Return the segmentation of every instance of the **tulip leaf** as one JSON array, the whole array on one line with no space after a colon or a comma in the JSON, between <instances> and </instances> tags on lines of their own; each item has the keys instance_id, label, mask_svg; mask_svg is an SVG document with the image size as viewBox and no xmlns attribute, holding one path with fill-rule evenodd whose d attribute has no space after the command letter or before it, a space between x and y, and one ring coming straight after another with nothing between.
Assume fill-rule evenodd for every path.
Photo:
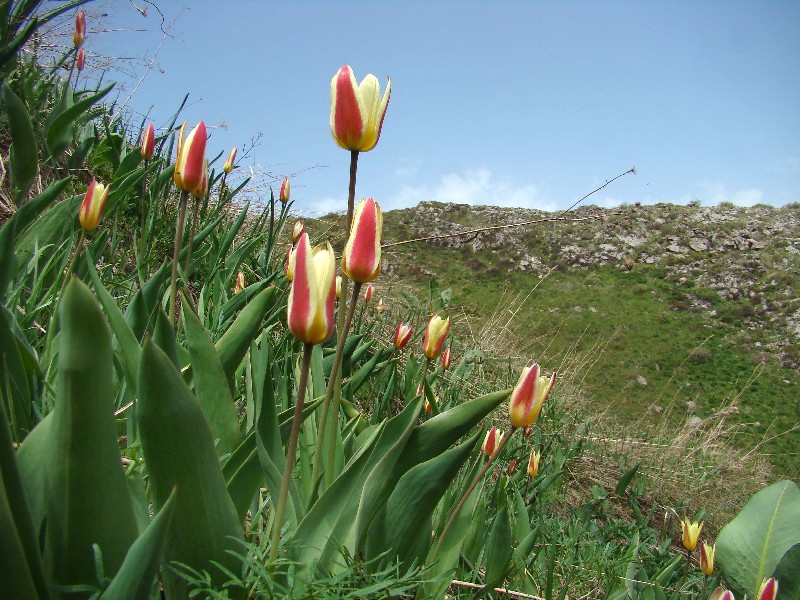
<instances>
[{"instance_id":1,"label":"tulip leaf","mask_svg":"<svg viewBox=\"0 0 800 600\"><path fill-rule=\"evenodd\" d=\"M487 542L485 563L486 571L485 586L491 589L503 581L513 549L512 544L512 536L510 520L507 506L503 506L497 514L492 525Z\"/></svg>"},{"instance_id":2,"label":"tulip leaf","mask_svg":"<svg viewBox=\"0 0 800 600\"><path fill-rule=\"evenodd\" d=\"M716 560L727 582L737 597L756 597L762 580L771 576L784 555L794 545L800 543L800 490L794 482L786 480L774 484L756 493L734 519L723 528L716 540Z\"/></svg>"},{"instance_id":3,"label":"tulip leaf","mask_svg":"<svg viewBox=\"0 0 800 600\"><path fill-rule=\"evenodd\" d=\"M631 468L626 471L619 480L615 489L615 494L618 496L622 496L625 492L630 483L637 472L641 462L639 462Z\"/></svg>"},{"instance_id":4,"label":"tulip leaf","mask_svg":"<svg viewBox=\"0 0 800 600\"><path fill-rule=\"evenodd\" d=\"M21 479L24 487L34 529L38 537L46 516L47 504L50 497L48 476L52 453L49 443L52 438L51 429L53 421L53 413L51 412L37 425L19 446L16 456Z\"/></svg>"},{"instance_id":5,"label":"tulip leaf","mask_svg":"<svg viewBox=\"0 0 800 600\"><path fill-rule=\"evenodd\" d=\"M219 586L228 579L223 569L236 573L241 570L241 560L231 552L240 551L243 540L242 529L220 468L211 430L198 403L186 385L172 361L153 341L146 339L143 347L139 378L139 428L142 447L150 475L151 493L157 507L162 508L175 487L178 491L172 527L166 541L165 560L179 562L199 571L208 571L213 585ZM167 599L188 598L188 582L170 570L163 575Z\"/></svg>"},{"instance_id":6,"label":"tulip leaf","mask_svg":"<svg viewBox=\"0 0 800 600\"><path fill-rule=\"evenodd\" d=\"M176 369L180 370L182 366L179 354L179 347L176 339L176 335L171 321L162 308L159 306L156 311L155 318L155 323L153 335L153 340L160 349L169 357Z\"/></svg>"},{"instance_id":7,"label":"tulip leaf","mask_svg":"<svg viewBox=\"0 0 800 600\"><path fill-rule=\"evenodd\" d=\"M12 327L13 315L5 306L0 306L0 402L8 415L12 434L12 439L17 442L22 441L31 428L33 400L29 372L25 365L22 354Z\"/></svg>"},{"instance_id":8,"label":"tulip leaf","mask_svg":"<svg viewBox=\"0 0 800 600\"><path fill-rule=\"evenodd\" d=\"M57 160L69 146L72 141L72 127L78 118L110 92L115 84L111 84L96 93L75 103L64 110L52 121L47 128L46 135L46 142L53 160Z\"/></svg>"},{"instance_id":9,"label":"tulip leaf","mask_svg":"<svg viewBox=\"0 0 800 600\"><path fill-rule=\"evenodd\" d=\"M14 199L17 206L23 204L35 179L38 168L38 152L36 140L30 118L23 103L5 82L0 94L8 116L7 124L12 141L10 152L10 159L11 189L14 194Z\"/></svg>"},{"instance_id":10,"label":"tulip leaf","mask_svg":"<svg viewBox=\"0 0 800 600\"><path fill-rule=\"evenodd\" d=\"M173 490L167 501L144 532L132 545L119 571L101 597L101 600L147 600L151 598L159 565L175 509L177 491Z\"/></svg>"},{"instance_id":11,"label":"tulip leaf","mask_svg":"<svg viewBox=\"0 0 800 600\"><path fill-rule=\"evenodd\" d=\"M268 279L259 281L247 287L240 293L236 294L225 303L220 310L220 323L226 323L231 316L240 310L257 295L269 285L270 278Z\"/></svg>"},{"instance_id":12,"label":"tulip leaf","mask_svg":"<svg viewBox=\"0 0 800 600\"><path fill-rule=\"evenodd\" d=\"M16 240L15 247L20 267L24 267L29 262L36 252L37 246L40 252L44 248L50 248L40 255L46 258L52 254L66 241L79 225L77 217L79 205L82 200L82 196L76 196L58 203L41 215L33 224L18 235Z\"/></svg>"},{"instance_id":13,"label":"tulip leaf","mask_svg":"<svg viewBox=\"0 0 800 600\"><path fill-rule=\"evenodd\" d=\"M255 432L251 432L229 458L223 467L223 473L225 477L227 489L236 509L239 522L244 522L247 511L258 489L263 486L264 476L257 450Z\"/></svg>"},{"instance_id":14,"label":"tulip leaf","mask_svg":"<svg viewBox=\"0 0 800 600\"><path fill-rule=\"evenodd\" d=\"M93 543L101 548L106 572L112 575L117 572L137 534L134 512L119 454L114 408L113 357L110 332L95 298L82 282L74 278L64 290L59 313L61 326L55 408L50 429L50 448L59 450L52 453L49 471L49 497L46 520L45 563L52 582L57 585L88 584L96 581Z\"/></svg>"},{"instance_id":15,"label":"tulip leaf","mask_svg":"<svg viewBox=\"0 0 800 600\"><path fill-rule=\"evenodd\" d=\"M800 597L800 544L795 544L790 550L786 552L772 575L778 581L779 585L777 600L795 600Z\"/></svg>"},{"instance_id":16,"label":"tulip leaf","mask_svg":"<svg viewBox=\"0 0 800 600\"><path fill-rule=\"evenodd\" d=\"M185 295L183 298L186 339L193 369L195 395L211 428L214 438L219 440L217 451L220 455L228 454L237 448L241 442L239 423L227 379L215 347L207 332L198 318L191 309Z\"/></svg>"},{"instance_id":17,"label":"tulip leaf","mask_svg":"<svg viewBox=\"0 0 800 600\"><path fill-rule=\"evenodd\" d=\"M63 192L71 181L70 177L60 180L52 184L40 194L23 204L14 215L13 219L16 223L16 232L21 232L31 224L37 220L38 216L54 202Z\"/></svg>"}]
</instances>

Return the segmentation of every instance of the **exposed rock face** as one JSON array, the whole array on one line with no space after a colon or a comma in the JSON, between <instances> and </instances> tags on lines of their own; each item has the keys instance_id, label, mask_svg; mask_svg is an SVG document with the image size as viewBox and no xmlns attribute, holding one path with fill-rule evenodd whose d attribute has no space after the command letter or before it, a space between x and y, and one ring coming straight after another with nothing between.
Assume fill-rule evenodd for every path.
<instances>
[{"instance_id":1,"label":"exposed rock face","mask_svg":"<svg viewBox=\"0 0 800 600\"><path fill-rule=\"evenodd\" d=\"M415 208L403 211L403 222L410 227L414 237L442 236L427 243L452 248L469 248L475 252L492 251L505 271L516 270L541 275L554 266L586 268L609 266L630 270L640 264L661 266L665 278L684 288L689 302L687 309L711 311L713 296L742 303L742 320L746 327L756 329L767 326L776 333L777 341L765 350L778 353L788 365L800 362L800 291L794 288L800 279L800 205L794 204L780 208L762 205L746 208L724 203L718 206L636 205L607 209L587 205L564 215L534 210L422 202ZM497 227L518 223L526 224L513 227Z\"/></svg>"}]
</instances>

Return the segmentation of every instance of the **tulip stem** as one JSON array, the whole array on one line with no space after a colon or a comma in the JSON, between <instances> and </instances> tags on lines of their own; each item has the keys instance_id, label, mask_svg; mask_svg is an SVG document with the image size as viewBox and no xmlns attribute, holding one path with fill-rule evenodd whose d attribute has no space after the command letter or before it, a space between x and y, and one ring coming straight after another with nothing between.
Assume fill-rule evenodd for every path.
<instances>
[{"instance_id":1,"label":"tulip stem","mask_svg":"<svg viewBox=\"0 0 800 600\"><path fill-rule=\"evenodd\" d=\"M81 228L78 240L70 262L65 273L61 288L62 294L69 281L78 257L81 251L85 238L85 230Z\"/></svg>"},{"instance_id":2,"label":"tulip stem","mask_svg":"<svg viewBox=\"0 0 800 600\"><path fill-rule=\"evenodd\" d=\"M474 479L460 500L444 528L438 542L432 561L433 562L437 559L446 538L455 520L472 492L479 482L486 474L495 460L501 453L504 448L517 428L512 427L508 435L503 438L494 454L490 456L479 473Z\"/></svg>"},{"instance_id":3,"label":"tulip stem","mask_svg":"<svg viewBox=\"0 0 800 600\"><path fill-rule=\"evenodd\" d=\"M176 313L177 279L179 256L185 221L188 201L188 192L182 191L181 195L179 212L176 229L171 278L171 286L169 310L170 318L176 327L178 319Z\"/></svg>"},{"instance_id":4,"label":"tulip stem","mask_svg":"<svg viewBox=\"0 0 800 600\"><path fill-rule=\"evenodd\" d=\"M142 264L145 258L144 254L145 242L145 231L147 207L146 197L147 193L147 170L149 165L149 161L145 159L144 164L145 168L142 180L141 208L140 221L140 240L139 251L140 273L141 278Z\"/></svg>"},{"instance_id":5,"label":"tulip stem","mask_svg":"<svg viewBox=\"0 0 800 600\"><path fill-rule=\"evenodd\" d=\"M188 290L189 278L190 274L191 258L194 236L195 238L196 227L199 216L199 211L201 203L200 199L195 199L193 210L191 226L190 227L189 241L185 266L185 271L184 276L186 279L187 292Z\"/></svg>"},{"instance_id":6,"label":"tulip stem","mask_svg":"<svg viewBox=\"0 0 800 600\"><path fill-rule=\"evenodd\" d=\"M270 571L274 569L280 546L280 537L289 489L291 482L291 476L295 461L307 385L313 348L313 344L304 344L303 356L297 395L290 436L288 442L287 456L284 468L280 491L275 510L269 560Z\"/></svg>"}]
</instances>

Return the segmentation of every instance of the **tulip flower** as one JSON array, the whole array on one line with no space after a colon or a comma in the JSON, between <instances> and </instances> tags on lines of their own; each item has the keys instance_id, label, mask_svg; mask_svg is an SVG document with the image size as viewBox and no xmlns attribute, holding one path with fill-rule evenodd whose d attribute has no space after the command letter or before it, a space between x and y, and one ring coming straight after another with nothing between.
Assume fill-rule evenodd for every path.
<instances>
[{"instance_id":1,"label":"tulip flower","mask_svg":"<svg viewBox=\"0 0 800 600\"><path fill-rule=\"evenodd\" d=\"M368 284L365 289L364 296L364 302L368 304L371 300L374 292L373 284Z\"/></svg>"},{"instance_id":2,"label":"tulip flower","mask_svg":"<svg viewBox=\"0 0 800 600\"><path fill-rule=\"evenodd\" d=\"M290 283L293 279L294 269L294 255L293 248L294 247L290 246L287 252L286 260L285 265L285 274Z\"/></svg>"},{"instance_id":3,"label":"tulip flower","mask_svg":"<svg viewBox=\"0 0 800 600\"><path fill-rule=\"evenodd\" d=\"M427 398L425 399L424 408L425 412L429 414L432 412L432 406Z\"/></svg>"},{"instance_id":4,"label":"tulip flower","mask_svg":"<svg viewBox=\"0 0 800 600\"><path fill-rule=\"evenodd\" d=\"M527 438L532 434L533 430L534 429L530 426L526 426L524 430L524 437Z\"/></svg>"},{"instance_id":5,"label":"tulip flower","mask_svg":"<svg viewBox=\"0 0 800 600\"><path fill-rule=\"evenodd\" d=\"M324 246L318 246L312 251L308 237L305 232L299 240L296 248L293 253L294 272L288 302L288 323L290 331L301 341L307 344L318 344L327 340L333 334L334 322L335 280L336 275L335 262L333 250L329 243Z\"/></svg>"},{"instance_id":6,"label":"tulip flower","mask_svg":"<svg viewBox=\"0 0 800 600\"><path fill-rule=\"evenodd\" d=\"M205 123L201 120L198 125L192 130L188 137L184 138L186 122L182 126L179 135L176 162L175 160L174 181L176 186L184 192L191 193L202 184L206 142L207 136Z\"/></svg>"},{"instance_id":7,"label":"tulip flower","mask_svg":"<svg viewBox=\"0 0 800 600\"><path fill-rule=\"evenodd\" d=\"M82 48L78 51L75 63L76 68L79 72L84 69L85 61L85 50Z\"/></svg>"},{"instance_id":8,"label":"tulip flower","mask_svg":"<svg viewBox=\"0 0 800 600\"><path fill-rule=\"evenodd\" d=\"M719 587L712 592L708 600L735 600L734 594L729 590L724 590L723 588Z\"/></svg>"},{"instance_id":9,"label":"tulip flower","mask_svg":"<svg viewBox=\"0 0 800 600\"><path fill-rule=\"evenodd\" d=\"M238 149L235 145L230 152L223 166L223 170L225 174L229 174L233 170L236 156Z\"/></svg>"},{"instance_id":10,"label":"tulip flower","mask_svg":"<svg viewBox=\"0 0 800 600\"><path fill-rule=\"evenodd\" d=\"M451 351L450 346L444 350L441 360L441 363L443 370L449 370L451 363Z\"/></svg>"},{"instance_id":11,"label":"tulip flower","mask_svg":"<svg viewBox=\"0 0 800 600\"><path fill-rule=\"evenodd\" d=\"M438 314L431 317L425 332L423 340L423 353L426 358L433 360L441 354L444 342L448 334L450 327L450 318L442 319Z\"/></svg>"},{"instance_id":12,"label":"tulip flower","mask_svg":"<svg viewBox=\"0 0 800 600\"><path fill-rule=\"evenodd\" d=\"M516 472L517 460L516 458L510 461L507 466L506 470L506 474L510 477Z\"/></svg>"},{"instance_id":13,"label":"tulip flower","mask_svg":"<svg viewBox=\"0 0 800 600\"><path fill-rule=\"evenodd\" d=\"M281 184L279 194L279 199L281 203L285 204L289 201L290 197L290 182L288 177L284 177Z\"/></svg>"},{"instance_id":14,"label":"tulip flower","mask_svg":"<svg viewBox=\"0 0 800 600\"><path fill-rule=\"evenodd\" d=\"M86 16L84 11L80 11L76 14L75 25L75 29L73 35L73 39L74 47L77 49L81 48L85 40L86 34Z\"/></svg>"},{"instance_id":15,"label":"tulip flower","mask_svg":"<svg viewBox=\"0 0 800 600\"><path fill-rule=\"evenodd\" d=\"M509 407L510 411L510 420L513 427L526 427L532 424L538 416L546 399L554 384L556 376L555 371L550 378L540 375L540 366L531 360L523 370L512 393Z\"/></svg>"},{"instance_id":16,"label":"tulip flower","mask_svg":"<svg viewBox=\"0 0 800 600\"><path fill-rule=\"evenodd\" d=\"M302 234L305 230L303 221L297 221L294 226L291 236L293 244L297 242Z\"/></svg>"},{"instance_id":17,"label":"tulip flower","mask_svg":"<svg viewBox=\"0 0 800 600\"><path fill-rule=\"evenodd\" d=\"M336 299L340 299L341 295L342 281L342 277L337 275L336 280Z\"/></svg>"},{"instance_id":18,"label":"tulip flower","mask_svg":"<svg viewBox=\"0 0 800 600\"><path fill-rule=\"evenodd\" d=\"M487 432L482 448L483 453L490 457L492 457L497 451L503 439L503 432L494 426Z\"/></svg>"},{"instance_id":19,"label":"tulip flower","mask_svg":"<svg viewBox=\"0 0 800 600\"><path fill-rule=\"evenodd\" d=\"M379 314L383 313L389 309L388 305L384 303L383 299L380 299L378 303L375 307L374 310Z\"/></svg>"},{"instance_id":20,"label":"tulip flower","mask_svg":"<svg viewBox=\"0 0 800 600\"><path fill-rule=\"evenodd\" d=\"M79 220L82 228L87 232L95 229L98 225L105 207L109 192L110 186L105 186L93 179L86 192L79 211Z\"/></svg>"},{"instance_id":21,"label":"tulip flower","mask_svg":"<svg viewBox=\"0 0 800 600\"><path fill-rule=\"evenodd\" d=\"M243 272L238 272L237 276L234 290L234 294L237 294L243 291L245 287L245 277Z\"/></svg>"},{"instance_id":22,"label":"tulip flower","mask_svg":"<svg viewBox=\"0 0 800 600\"><path fill-rule=\"evenodd\" d=\"M382 224L382 215L380 205L371 198L363 200L356 206L349 235L342 258L342 270L351 280L361 283L367 283L376 279L380 271Z\"/></svg>"},{"instance_id":23,"label":"tulip flower","mask_svg":"<svg viewBox=\"0 0 800 600\"><path fill-rule=\"evenodd\" d=\"M400 322L396 329L393 342L395 349L400 350L406 346L413 334L413 328L406 323Z\"/></svg>"},{"instance_id":24,"label":"tulip flower","mask_svg":"<svg viewBox=\"0 0 800 600\"><path fill-rule=\"evenodd\" d=\"M778 592L778 581L774 578L769 578L763 582L760 588L758 596L758 600L775 600L777 596Z\"/></svg>"},{"instance_id":25,"label":"tulip flower","mask_svg":"<svg viewBox=\"0 0 800 600\"><path fill-rule=\"evenodd\" d=\"M704 541L701 547L700 568L703 574L707 577L711 576L713 572L714 566L715 544L710 545L705 542Z\"/></svg>"},{"instance_id":26,"label":"tulip flower","mask_svg":"<svg viewBox=\"0 0 800 600\"><path fill-rule=\"evenodd\" d=\"M196 188L191 192L193 197L198 200L202 200L208 192L208 162L204 157L202 167L202 172L200 182Z\"/></svg>"},{"instance_id":27,"label":"tulip flower","mask_svg":"<svg viewBox=\"0 0 800 600\"><path fill-rule=\"evenodd\" d=\"M148 161L152 159L154 155L154 145L155 141L154 126L152 122L150 122L142 135L140 150L140 154L143 160Z\"/></svg>"},{"instance_id":28,"label":"tulip flower","mask_svg":"<svg viewBox=\"0 0 800 600\"><path fill-rule=\"evenodd\" d=\"M391 79L387 77L387 85L384 95L380 98L380 84L374 75L368 74L359 85L351 68L345 64L331 80L331 106L330 123L333 139L343 149L362 152L369 151L377 145L391 92Z\"/></svg>"},{"instance_id":29,"label":"tulip flower","mask_svg":"<svg viewBox=\"0 0 800 600\"><path fill-rule=\"evenodd\" d=\"M527 472L530 477L533 478L538 474L541 454L534 449L531 453L528 464L527 468Z\"/></svg>"},{"instance_id":30,"label":"tulip flower","mask_svg":"<svg viewBox=\"0 0 800 600\"><path fill-rule=\"evenodd\" d=\"M696 548L701 530L702 531L703 523L695 522L691 522L687 519L682 519L682 541L685 548L691 552Z\"/></svg>"}]
</instances>

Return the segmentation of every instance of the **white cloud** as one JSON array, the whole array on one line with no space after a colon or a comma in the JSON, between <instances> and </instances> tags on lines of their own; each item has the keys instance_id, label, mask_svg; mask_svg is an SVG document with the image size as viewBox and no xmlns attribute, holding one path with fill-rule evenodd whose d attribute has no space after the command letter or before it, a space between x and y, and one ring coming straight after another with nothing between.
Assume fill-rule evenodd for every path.
<instances>
[{"instance_id":1,"label":"white cloud","mask_svg":"<svg viewBox=\"0 0 800 600\"><path fill-rule=\"evenodd\" d=\"M729 193L726 186L717 182L699 182L698 185L704 192L701 196L702 203L713 205L723 202L730 202L742 206L752 206L763 201L764 193L757 188L741 189Z\"/></svg>"},{"instance_id":2,"label":"white cloud","mask_svg":"<svg viewBox=\"0 0 800 600\"><path fill-rule=\"evenodd\" d=\"M496 176L484 167L459 173L452 172L442 175L434 185L421 186L403 185L398 193L389 202L393 208L414 206L421 201L430 201L476 205L491 205L507 207L532 208L551 211L557 208L555 203L542 198L537 186L533 184L517 185L507 179Z\"/></svg>"},{"instance_id":3,"label":"white cloud","mask_svg":"<svg viewBox=\"0 0 800 600\"><path fill-rule=\"evenodd\" d=\"M409 179L417 175L420 166L422 162L418 157L414 159L401 159L399 164L394 171L394 175L400 178Z\"/></svg>"},{"instance_id":4,"label":"white cloud","mask_svg":"<svg viewBox=\"0 0 800 600\"><path fill-rule=\"evenodd\" d=\"M298 202L293 205L293 211L297 211L299 214L318 217L326 215L333 212L346 212L346 199L343 200L341 197L323 197L321 198Z\"/></svg>"}]
</instances>

